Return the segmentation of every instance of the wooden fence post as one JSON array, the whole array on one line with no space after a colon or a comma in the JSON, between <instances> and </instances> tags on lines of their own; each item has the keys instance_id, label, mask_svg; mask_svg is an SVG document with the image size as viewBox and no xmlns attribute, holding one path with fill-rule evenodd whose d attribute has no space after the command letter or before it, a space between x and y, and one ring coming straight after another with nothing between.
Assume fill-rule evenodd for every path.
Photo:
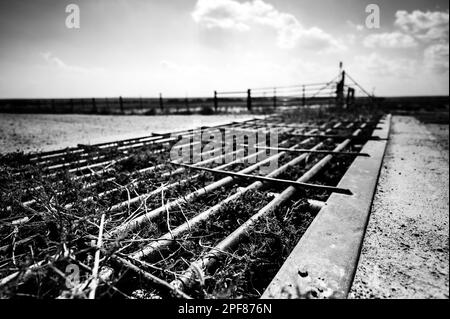
<instances>
[{"instance_id":1,"label":"wooden fence post","mask_svg":"<svg viewBox=\"0 0 450 319\"><path fill-rule=\"evenodd\" d=\"M302 88L302 105L305 106L306 104L306 100L305 89L305 85L303 85Z\"/></svg>"},{"instance_id":2,"label":"wooden fence post","mask_svg":"<svg viewBox=\"0 0 450 319\"><path fill-rule=\"evenodd\" d=\"M344 97L345 79L345 71L342 71L342 73L341 80L338 82L336 92L336 106L340 108L343 108L344 104Z\"/></svg>"},{"instance_id":3,"label":"wooden fence post","mask_svg":"<svg viewBox=\"0 0 450 319\"><path fill-rule=\"evenodd\" d=\"M97 109L96 102L95 98L92 98L92 113L96 114L97 113Z\"/></svg>"},{"instance_id":4,"label":"wooden fence post","mask_svg":"<svg viewBox=\"0 0 450 319\"><path fill-rule=\"evenodd\" d=\"M218 108L218 102L217 91L214 91L214 109L217 114Z\"/></svg>"},{"instance_id":5,"label":"wooden fence post","mask_svg":"<svg viewBox=\"0 0 450 319\"><path fill-rule=\"evenodd\" d=\"M121 113L124 114L124 111L123 100L122 96L119 96L119 104Z\"/></svg>"},{"instance_id":6,"label":"wooden fence post","mask_svg":"<svg viewBox=\"0 0 450 319\"><path fill-rule=\"evenodd\" d=\"M276 109L277 105L277 94L276 96L277 92L275 87L274 89L273 104L274 109Z\"/></svg>"},{"instance_id":7,"label":"wooden fence post","mask_svg":"<svg viewBox=\"0 0 450 319\"><path fill-rule=\"evenodd\" d=\"M352 106L354 102L354 98L355 90L354 88L349 87L347 92L347 96L346 103L347 107Z\"/></svg>"},{"instance_id":8,"label":"wooden fence post","mask_svg":"<svg viewBox=\"0 0 450 319\"><path fill-rule=\"evenodd\" d=\"M161 112L164 112L164 106L162 94L161 92L159 95L159 104Z\"/></svg>"}]
</instances>

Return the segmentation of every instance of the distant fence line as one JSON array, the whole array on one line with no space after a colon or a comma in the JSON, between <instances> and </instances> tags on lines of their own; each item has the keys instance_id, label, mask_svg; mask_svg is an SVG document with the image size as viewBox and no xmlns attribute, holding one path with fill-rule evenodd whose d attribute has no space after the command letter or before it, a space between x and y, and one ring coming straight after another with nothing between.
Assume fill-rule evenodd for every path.
<instances>
[{"instance_id":1,"label":"distant fence line","mask_svg":"<svg viewBox=\"0 0 450 319\"><path fill-rule=\"evenodd\" d=\"M0 112L35 113L58 113L103 114L145 114L184 113L199 112L207 105L213 103L211 98L180 99L178 98L132 98L118 97L116 98L86 98L56 99L8 99L0 100Z\"/></svg>"},{"instance_id":2,"label":"distant fence line","mask_svg":"<svg viewBox=\"0 0 450 319\"><path fill-rule=\"evenodd\" d=\"M300 107L314 104L320 105L343 104L350 105L355 101L355 94L357 87L344 84L345 70L338 78L329 82L323 83L249 89L244 91L232 91L224 92L214 91L212 97L187 98L164 98L162 94L155 98L127 98L123 97L111 98L80 98L58 99L6 99L0 100L0 112L21 113L57 113L106 114L141 114L145 115L168 114L189 114L193 113L208 114L225 112L230 113L252 112L268 113L280 109Z\"/></svg>"},{"instance_id":3,"label":"distant fence line","mask_svg":"<svg viewBox=\"0 0 450 319\"><path fill-rule=\"evenodd\" d=\"M250 92L250 95L245 97L224 97L218 94L213 98L188 98L184 99L172 98L124 98L120 97L116 98L85 98L63 99L6 99L0 100L0 112L9 113L49 113L70 114L74 113L85 114L140 114L145 115L168 114L188 114L193 113L210 114L214 113L271 112L278 108L282 108L300 106L313 103L324 104L332 103L333 97L318 97L314 98L308 97L303 98L295 97L272 96L270 97L252 96Z\"/></svg>"}]
</instances>

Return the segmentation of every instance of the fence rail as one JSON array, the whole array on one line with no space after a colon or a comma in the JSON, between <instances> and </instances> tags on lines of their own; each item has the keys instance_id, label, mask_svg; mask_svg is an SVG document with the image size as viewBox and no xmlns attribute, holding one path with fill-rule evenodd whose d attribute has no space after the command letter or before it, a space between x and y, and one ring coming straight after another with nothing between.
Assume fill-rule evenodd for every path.
<instances>
[{"instance_id":1,"label":"fence rail","mask_svg":"<svg viewBox=\"0 0 450 319\"><path fill-rule=\"evenodd\" d=\"M292 108L313 105L350 105L355 102L356 94L371 97L362 87L342 70L338 77L329 82L300 84L296 85L255 88L239 91L214 91L213 97L177 98L166 98L161 94L155 98L126 98L122 97L110 98L81 98L59 99L6 99L0 100L0 112L21 113L67 113L96 114L140 114L145 115L168 114L189 114L193 113L208 114L223 112L230 112L239 113L243 112L268 113L280 109ZM345 84L346 76L351 80L352 84Z\"/></svg>"}]
</instances>

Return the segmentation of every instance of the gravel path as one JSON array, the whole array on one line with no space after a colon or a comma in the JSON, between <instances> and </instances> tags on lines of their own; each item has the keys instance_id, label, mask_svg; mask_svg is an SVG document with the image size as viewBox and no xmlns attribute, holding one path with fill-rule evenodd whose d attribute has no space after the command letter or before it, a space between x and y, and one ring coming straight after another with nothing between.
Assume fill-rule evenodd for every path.
<instances>
[{"instance_id":1,"label":"gravel path","mask_svg":"<svg viewBox=\"0 0 450 319\"><path fill-rule=\"evenodd\" d=\"M391 137L384 161L360 260L350 298L449 298L449 150L448 145L449 125L423 124L411 116L394 116Z\"/></svg>"},{"instance_id":2,"label":"gravel path","mask_svg":"<svg viewBox=\"0 0 450 319\"><path fill-rule=\"evenodd\" d=\"M152 132L162 133L199 127L204 125L209 126L222 124L234 121L241 121L251 119L253 115L210 115L206 116L198 115L145 116L117 116L79 115L31 114L0 114L0 154L18 151L28 152L41 150L46 151L84 144L91 144L149 135Z\"/></svg>"}]
</instances>

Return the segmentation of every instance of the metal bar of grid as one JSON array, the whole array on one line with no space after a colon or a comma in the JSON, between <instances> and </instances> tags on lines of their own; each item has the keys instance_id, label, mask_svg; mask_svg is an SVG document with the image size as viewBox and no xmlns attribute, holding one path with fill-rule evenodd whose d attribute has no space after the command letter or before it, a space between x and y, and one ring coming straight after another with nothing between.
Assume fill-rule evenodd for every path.
<instances>
[{"instance_id":1,"label":"metal bar of grid","mask_svg":"<svg viewBox=\"0 0 450 319\"><path fill-rule=\"evenodd\" d=\"M318 150L314 151L306 149L292 149L276 147L267 147L254 145L259 149L262 149L273 150L290 152L295 153L308 153L315 154L336 155L355 156L369 157L371 156L367 153L355 152L341 152L322 150Z\"/></svg>"},{"instance_id":2,"label":"metal bar of grid","mask_svg":"<svg viewBox=\"0 0 450 319\"><path fill-rule=\"evenodd\" d=\"M338 193L348 195L352 195L352 192L348 189L339 188L325 185L311 184L282 179L272 178L261 176L253 175L238 173L227 171L194 166L180 163L171 162L171 164L180 166L192 169L204 171L216 174L229 176L234 177L241 179L253 181L258 181L275 184L282 186L292 186L301 189L305 188L310 189L320 190Z\"/></svg>"}]
</instances>

